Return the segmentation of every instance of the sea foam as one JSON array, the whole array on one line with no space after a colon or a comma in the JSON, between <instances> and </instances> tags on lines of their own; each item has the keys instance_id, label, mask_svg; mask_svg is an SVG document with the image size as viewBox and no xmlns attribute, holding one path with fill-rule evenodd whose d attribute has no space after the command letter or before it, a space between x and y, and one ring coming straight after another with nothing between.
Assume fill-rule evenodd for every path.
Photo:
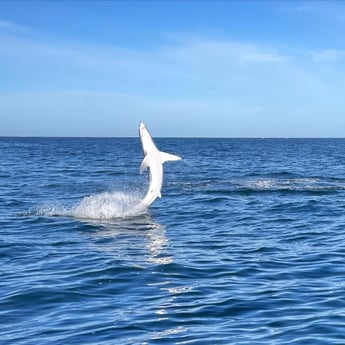
<instances>
[{"instance_id":1,"label":"sea foam","mask_svg":"<svg viewBox=\"0 0 345 345\"><path fill-rule=\"evenodd\" d=\"M121 218L135 216L142 214L146 211L146 206L142 204L139 196L135 194L128 194L124 192L104 192L104 193L88 196L83 198L80 203L71 209L71 215L78 218L104 219Z\"/></svg>"},{"instance_id":2,"label":"sea foam","mask_svg":"<svg viewBox=\"0 0 345 345\"><path fill-rule=\"evenodd\" d=\"M134 217L146 213L147 207L141 203L141 199L138 194L115 191L113 192L105 192L84 197L80 202L70 207L66 207L61 205L52 205L41 207L36 214L46 216L69 216L77 218L90 219L101 219L103 220L108 219Z\"/></svg>"}]
</instances>

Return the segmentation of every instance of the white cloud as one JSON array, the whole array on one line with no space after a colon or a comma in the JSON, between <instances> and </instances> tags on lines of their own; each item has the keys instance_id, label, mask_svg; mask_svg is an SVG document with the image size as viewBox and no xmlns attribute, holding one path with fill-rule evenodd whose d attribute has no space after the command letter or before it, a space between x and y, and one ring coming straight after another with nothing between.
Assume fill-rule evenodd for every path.
<instances>
[{"instance_id":1,"label":"white cloud","mask_svg":"<svg viewBox=\"0 0 345 345\"><path fill-rule=\"evenodd\" d=\"M345 50L327 49L322 49L324 50L314 51L311 53L312 57L315 62L327 62L331 63L340 61L345 59Z\"/></svg>"},{"instance_id":2,"label":"white cloud","mask_svg":"<svg viewBox=\"0 0 345 345\"><path fill-rule=\"evenodd\" d=\"M148 49L126 49L110 46L84 45L72 42L56 42L16 33L0 36L0 52L3 92L0 96L0 116L4 133L31 135L131 135L132 124L144 118L153 123L160 123L161 135L214 135L229 136L247 135L268 136L266 125L283 129L274 135L288 136L288 130L292 130L294 122L315 123L315 118L328 109L336 109L333 104L339 104L340 91L345 84L344 76L335 78L327 70L320 70L321 66L313 67L312 61L326 61L331 64L343 57L343 52L336 50L323 50L310 52L286 51L278 47L226 40L216 40L199 38L174 41Z\"/></svg>"},{"instance_id":3,"label":"white cloud","mask_svg":"<svg viewBox=\"0 0 345 345\"><path fill-rule=\"evenodd\" d=\"M0 19L0 31L19 32L27 31L30 30L26 27L22 25L17 24L7 20Z\"/></svg>"},{"instance_id":4,"label":"white cloud","mask_svg":"<svg viewBox=\"0 0 345 345\"><path fill-rule=\"evenodd\" d=\"M247 61L268 63L277 62L285 62L288 58L285 56L277 54L271 53L264 53L256 52L258 53L254 53L246 55L243 56L243 59Z\"/></svg>"},{"instance_id":5,"label":"white cloud","mask_svg":"<svg viewBox=\"0 0 345 345\"><path fill-rule=\"evenodd\" d=\"M335 21L338 24L345 24L345 5L343 1L323 1L286 1L283 5L280 3L279 9L289 12L298 13L305 15L321 18L333 23L333 25Z\"/></svg>"},{"instance_id":6,"label":"white cloud","mask_svg":"<svg viewBox=\"0 0 345 345\"><path fill-rule=\"evenodd\" d=\"M8 29L15 28L18 27L14 24L8 21L2 20L0 20L0 29Z\"/></svg>"}]
</instances>

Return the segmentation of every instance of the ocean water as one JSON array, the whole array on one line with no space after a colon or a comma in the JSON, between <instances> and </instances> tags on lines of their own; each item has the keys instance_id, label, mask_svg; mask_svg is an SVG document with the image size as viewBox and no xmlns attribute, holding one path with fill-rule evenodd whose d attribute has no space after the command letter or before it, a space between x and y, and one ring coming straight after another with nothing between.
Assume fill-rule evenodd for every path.
<instances>
[{"instance_id":1,"label":"ocean water","mask_svg":"<svg viewBox=\"0 0 345 345\"><path fill-rule=\"evenodd\" d=\"M162 150L183 156L183 161L166 163L162 196L147 210L137 206L147 189L147 174L139 175L139 168L142 158L141 146L138 138L0 138L0 344L60 344L345 344L345 139L155 139L157 146Z\"/></svg>"}]
</instances>

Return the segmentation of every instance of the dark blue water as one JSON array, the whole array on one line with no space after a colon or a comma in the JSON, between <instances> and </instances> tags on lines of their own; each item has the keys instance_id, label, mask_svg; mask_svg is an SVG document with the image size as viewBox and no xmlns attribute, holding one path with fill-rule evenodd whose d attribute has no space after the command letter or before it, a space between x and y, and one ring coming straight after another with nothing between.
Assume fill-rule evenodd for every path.
<instances>
[{"instance_id":1,"label":"dark blue water","mask_svg":"<svg viewBox=\"0 0 345 345\"><path fill-rule=\"evenodd\" d=\"M162 196L147 210L139 210L135 207L147 188L147 175L138 174L142 156L139 139L88 139L0 138L0 344L299 344L345 344L345 139L156 139L159 149L183 156L183 161L166 163Z\"/></svg>"}]
</instances>

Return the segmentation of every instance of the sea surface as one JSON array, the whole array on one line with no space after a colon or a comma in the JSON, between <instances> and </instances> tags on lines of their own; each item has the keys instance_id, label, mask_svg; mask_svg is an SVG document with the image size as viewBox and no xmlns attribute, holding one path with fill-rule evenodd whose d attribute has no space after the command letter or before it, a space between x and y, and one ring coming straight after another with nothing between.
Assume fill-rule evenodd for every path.
<instances>
[{"instance_id":1,"label":"sea surface","mask_svg":"<svg viewBox=\"0 0 345 345\"><path fill-rule=\"evenodd\" d=\"M180 139L158 138L154 140L161 150L182 156L182 161L166 163L162 196L147 210L137 206L147 190L147 173L139 174L142 152L139 138L0 138L0 343L4 345L78 344L208 344L345 344L345 139Z\"/></svg>"}]
</instances>

